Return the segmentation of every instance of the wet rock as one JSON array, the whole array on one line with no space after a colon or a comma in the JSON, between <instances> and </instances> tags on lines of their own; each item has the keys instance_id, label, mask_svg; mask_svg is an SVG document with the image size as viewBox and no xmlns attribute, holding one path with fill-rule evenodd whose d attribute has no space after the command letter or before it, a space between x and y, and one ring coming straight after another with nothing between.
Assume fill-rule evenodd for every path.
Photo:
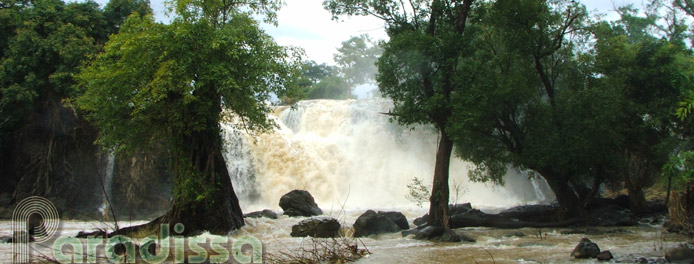
<instances>
[{"instance_id":1,"label":"wet rock","mask_svg":"<svg viewBox=\"0 0 694 264\"><path fill-rule=\"evenodd\" d=\"M284 210L284 214L290 216L312 216L321 215L322 211L315 202L314 198L312 196L308 191L302 190L294 190L282 196L279 202L280 207Z\"/></svg>"},{"instance_id":2,"label":"wet rock","mask_svg":"<svg viewBox=\"0 0 694 264\"><path fill-rule=\"evenodd\" d=\"M79 231L76 237L77 238L105 238L107 237L107 233L103 230L96 230L98 231L89 232L83 231Z\"/></svg>"},{"instance_id":3,"label":"wet rock","mask_svg":"<svg viewBox=\"0 0 694 264\"><path fill-rule=\"evenodd\" d=\"M415 239L424 240L432 240L440 236L444 233L444 229L439 227L430 226L426 226L422 228L417 230L414 234L415 235Z\"/></svg>"},{"instance_id":4,"label":"wet rock","mask_svg":"<svg viewBox=\"0 0 694 264\"><path fill-rule=\"evenodd\" d=\"M244 214L244 218L262 218L277 219L277 214L271 210L265 209L265 210L253 212L246 214Z\"/></svg>"},{"instance_id":5,"label":"wet rock","mask_svg":"<svg viewBox=\"0 0 694 264\"><path fill-rule=\"evenodd\" d=\"M304 237L308 236L320 238L324 238L335 237L337 236L341 226L337 220L333 218L310 218L312 219L307 219L300 222L296 225L292 226L292 231L290 235L293 237Z\"/></svg>"},{"instance_id":6,"label":"wet rock","mask_svg":"<svg viewBox=\"0 0 694 264\"><path fill-rule=\"evenodd\" d=\"M614 258L610 251L608 249L607 251L603 251L601 252L596 256L598 260L603 261L608 261Z\"/></svg>"},{"instance_id":7,"label":"wet rock","mask_svg":"<svg viewBox=\"0 0 694 264\"><path fill-rule=\"evenodd\" d=\"M517 219L525 221L538 222L547 221L551 221L553 216L557 215L558 208L558 204L553 204L549 205L525 205L513 207L503 211L499 213L499 216L512 219Z\"/></svg>"},{"instance_id":8,"label":"wet rock","mask_svg":"<svg viewBox=\"0 0 694 264\"><path fill-rule=\"evenodd\" d=\"M471 236L467 234L462 232L456 231L457 235L458 235L462 242L472 242L472 243L476 242L476 239Z\"/></svg>"},{"instance_id":9,"label":"wet rock","mask_svg":"<svg viewBox=\"0 0 694 264\"><path fill-rule=\"evenodd\" d=\"M424 216L416 218L413 222L416 226L421 226L427 224L427 223L429 219L429 215L427 214L424 215Z\"/></svg>"},{"instance_id":10,"label":"wet rock","mask_svg":"<svg viewBox=\"0 0 694 264\"><path fill-rule=\"evenodd\" d=\"M589 227L587 228L578 228L568 229L560 231L560 233L564 235L581 234L588 234L590 235L595 234L599 234L600 232L597 228Z\"/></svg>"},{"instance_id":11,"label":"wet rock","mask_svg":"<svg viewBox=\"0 0 694 264\"><path fill-rule=\"evenodd\" d=\"M12 237L6 236L2 236L4 237L0 237L0 243L11 243L12 239Z\"/></svg>"},{"instance_id":12,"label":"wet rock","mask_svg":"<svg viewBox=\"0 0 694 264\"><path fill-rule=\"evenodd\" d=\"M503 235L501 236L504 237L524 237L526 236L525 233L518 231L514 232L510 232Z\"/></svg>"},{"instance_id":13,"label":"wet rock","mask_svg":"<svg viewBox=\"0 0 694 264\"><path fill-rule=\"evenodd\" d=\"M665 253L665 259L671 262L675 262L690 263L694 262L694 245L690 244L681 244L676 247L668 250Z\"/></svg>"},{"instance_id":14,"label":"wet rock","mask_svg":"<svg viewBox=\"0 0 694 264\"><path fill-rule=\"evenodd\" d=\"M449 205L449 215L453 215L463 213L465 213L473 209L470 203L464 203L462 204Z\"/></svg>"},{"instance_id":15,"label":"wet rock","mask_svg":"<svg viewBox=\"0 0 694 264\"><path fill-rule=\"evenodd\" d=\"M368 211L359 216L355 222L353 226L354 230L354 237L363 237L371 235L375 235L385 233L390 233L397 232L403 229L397 224L393 221L385 214L381 212L377 213L372 210L368 210ZM405 222L406 225L406 219Z\"/></svg>"},{"instance_id":16,"label":"wet rock","mask_svg":"<svg viewBox=\"0 0 694 264\"><path fill-rule=\"evenodd\" d=\"M414 238L420 240L427 240L441 242L476 242L476 239L462 232L453 230L444 230L443 228L430 226L424 225L426 226L421 226L408 230L402 232L403 238L414 234Z\"/></svg>"},{"instance_id":17,"label":"wet rock","mask_svg":"<svg viewBox=\"0 0 694 264\"><path fill-rule=\"evenodd\" d=\"M379 211L377 214L385 216L387 218L397 225L401 230L405 230L409 229L409 225L407 220L405 216L402 213L394 211L383 212Z\"/></svg>"},{"instance_id":18,"label":"wet rock","mask_svg":"<svg viewBox=\"0 0 694 264\"><path fill-rule=\"evenodd\" d=\"M452 230L446 230L439 236L432 239L433 241L444 242L461 242L462 240L460 236L455 232Z\"/></svg>"},{"instance_id":19,"label":"wet rock","mask_svg":"<svg viewBox=\"0 0 694 264\"><path fill-rule=\"evenodd\" d=\"M468 211L472 210L472 207L470 203L463 203L465 204L461 204L449 205L449 216L454 216L454 215L467 213ZM421 226L427 224L430 215L426 214L421 217L415 219L413 222L416 226Z\"/></svg>"},{"instance_id":20,"label":"wet rock","mask_svg":"<svg viewBox=\"0 0 694 264\"><path fill-rule=\"evenodd\" d=\"M34 237L30 235L25 231L15 231L12 236L9 242L10 243L22 243L33 242L35 241Z\"/></svg>"},{"instance_id":21,"label":"wet rock","mask_svg":"<svg viewBox=\"0 0 694 264\"><path fill-rule=\"evenodd\" d=\"M593 243L593 242L586 238L583 238L579 243L574 249L570 255L576 258L596 258L599 253L600 255L600 250L597 244Z\"/></svg>"},{"instance_id":22,"label":"wet rock","mask_svg":"<svg viewBox=\"0 0 694 264\"><path fill-rule=\"evenodd\" d=\"M632 226L638 224L636 217L628 209L615 205L606 205L593 210L589 213L594 220L593 220L592 224L599 226Z\"/></svg>"}]
</instances>

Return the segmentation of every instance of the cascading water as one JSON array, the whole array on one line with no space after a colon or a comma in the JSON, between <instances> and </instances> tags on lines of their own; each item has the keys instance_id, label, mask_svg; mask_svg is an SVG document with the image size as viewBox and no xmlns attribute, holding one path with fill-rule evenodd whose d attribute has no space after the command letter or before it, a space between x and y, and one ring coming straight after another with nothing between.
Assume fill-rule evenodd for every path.
<instances>
[{"instance_id":1,"label":"cascading water","mask_svg":"<svg viewBox=\"0 0 694 264\"><path fill-rule=\"evenodd\" d=\"M103 199L102 204L99 209L99 210L104 218L107 219L108 215L109 201L112 201L112 185L113 177L115 162L115 155L113 151L109 151L106 155L106 163L102 170L102 176L101 174L102 179L103 189Z\"/></svg>"},{"instance_id":2,"label":"cascading water","mask_svg":"<svg viewBox=\"0 0 694 264\"><path fill-rule=\"evenodd\" d=\"M406 197L408 193L407 185L415 176L428 185L432 181L437 143L437 133L432 127L422 126L411 129L389 122L389 116L382 114L392 108L392 102L382 99L365 100L317 100L300 102L295 109L284 107L276 108L274 118L280 127L273 132L252 137L224 124L227 149L226 157L232 181L245 211L266 208L278 208L279 197L294 189L303 189L312 193L320 207L327 209L352 208L383 208L406 207L414 205ZM472 202L475 206L492 207L509 207L513 205L548 202L546 182L528 181L527 175L510 170L504 186L469 182L467 175L470 164L459 159L453 159L450 168L452 185L451 202ZM456 184L461 188L454 189Z\"/></svg>"}]
</instances>

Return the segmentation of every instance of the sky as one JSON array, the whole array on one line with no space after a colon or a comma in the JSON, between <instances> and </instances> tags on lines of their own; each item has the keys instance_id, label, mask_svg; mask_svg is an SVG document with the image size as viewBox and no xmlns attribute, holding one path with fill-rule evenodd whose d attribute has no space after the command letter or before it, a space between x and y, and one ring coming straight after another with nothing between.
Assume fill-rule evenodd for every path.
<instances>
[{"instance_id":1,"label":"sky","mask_svg":"<svg viewBox=\"0 0 694 264\"><path fill-rule=\"evenodd\" d=\"M285 0L286 4L278 13L278 27L264 23L263 28L269 35L273 36L280 45L301 47L305 50L306 59L315 61L319 63L326 63L334 66L333 55L342 42L353 36L367 34L374 40L385 39L387 38L382 21L373 17L341 17L339 22L332 20L329 12L323 9L322 4L323 0ZM617 16L612 7L632 4L641 7L643 0L578 0L586 5L589 11L597 11L604 14L609 18ZM166 15L164 0L150 0L157 21L166 22L170 20ZM103 6L109 0L96 0Z\"/></svg>"}]
</instances>

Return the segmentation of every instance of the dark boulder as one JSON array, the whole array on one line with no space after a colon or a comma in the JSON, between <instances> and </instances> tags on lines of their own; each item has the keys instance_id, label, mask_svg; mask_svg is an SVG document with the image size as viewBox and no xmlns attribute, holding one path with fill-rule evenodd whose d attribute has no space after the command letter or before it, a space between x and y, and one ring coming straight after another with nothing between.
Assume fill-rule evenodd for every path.
<instances>
[{"instance_id":1,"label":"dark boulder","mask_svg":"<svg viewBox=\"0 0 694 264\"><path fill-rule=\"evenodd\" d=\"M376 235L384 233L390 233L397 232L403 229L397 224L385 213L381 212L377 213L372 210L369 210L358 217L353 226L354 230L354 237L363 237L371 235ZM397 216L395 220L400 221Z\"/></svg>"},{"instance_id":2,"label":"dark boulder","mask_svg":"<svg viewBox=\"0 0 694 264\"><path fill-rule=\"evenodd\" d=\"M676 247L668 250L665 253L665 259L670 262L690 263L694 262L694 245L688 244L681 244Z\"/></svg>"},{"instance_id":3,"label":"dark boulder","mask_svg":"<svg viewBox=\"0 0 694 264\"><path fill-rule=\"evenodd\" d=\"M576 258L595 258L600 254L600 250L597 244L593 242L586 238L583 238L579 243L574 249L570 255Z\"/></svg>"},{"instance_id":4,"label":"dark boulder","mask_svg":"<svg viewBox=\"0 0 694 264\"><path fill-rule=\"evenodd\" d=\"M327 238L334 237L338 236L339 231L341 226L337 220L333 218L310 218L312 219L307 219L300 222L296 225L292 226L292 231L290 235L293 237L305 237L307 236L319 238Z\"/></svg>"},{"instance_id":5,"label":"dark boulder","mask_svg":"<svg viewBox=\"0 0 694 264\"><path fill-rule=\"evenodd\" d=\"M472 207L470 203L465 203L463 204L457 204L453 205L449 204L449 216L466 213L472 210ZM426 214L421 217L416 218L413 222L416 226L421 226L427 224L430 215Z\"/></svg>"},{"instance_id":6,"label":"dark boulder","mask_svg":"<svg viewBox=\"0 0 694 264\"><path fill-rule=\"evenodd\" d=\"M277 219L277 214L271 210L265 209L265 210L253 212L246 214L244 214L244 218L263 218L261 217L272 219Z\"/></svg>"},{"instance_id":7,"label":"dark boulder","mask_svg":"<svg viewBox=\"0 0 694 264\"><path fill-rule=\"evenodd\" d=\"M621 207L617 205L607 205L595 209L589 212L593 219L592 224L599 226L633 226L638 224L637 219L631 211L625 208Z\"/></svg>"},{"instance_id":8,"label":"dark boulder","mask_svg":"<svg viewBox=\"0 0 694 264\"><path fill-rule=\"evenodd\" d=\"M284 214L290 216L307 216L305 217L320 215L322 214L322 210L319 208L311 194L307 191L303 190L294 190L282 196L279 203L280 207L284 210Z\"/></svg>"},{"instance_id":9,"label":"dark boulder","mask_svg":"<svg viewBox=\"0 0 694 264\"><path fill-rule=\"evenodd\" d=\"M608 261L614 258L610 251L608 249L607 251L603 251L601 252L596 256L598 260L603 261Z\"/></svg>"},{"instance_id":10,"label":"dark boulder","mask_svg":"<svg viewBox=\"0 0 694 264\"><path fill-rule=\"evenodd\" d=\"M476 242L476 240L468 235L451 230L445 230L440 227L429 226L425 225L426 226L421 226L408 230L402 232L402 236L406 237L414 234L414 238L420 240L425 240L441 242Z\"/></svg>"},{"instance_id":11,"label":"dark boulder","mask_svg":"<svg viewBox=\"0 0 694 264\"><path fill-rule=\"evenodd\" d=\"M429 215L427 214L423 215L425 216L419 217L417 218L413 221L414 225L418 226L422 226L426 224L428 224L427 223L429 219Z\"/></svg>"},{"instance_id":12,"label":"dark boulder","mask_svg":"<svg viewBox=\"0 0 694 264\"><path fill-rule=\"evenodd\" d=\"M407 219L402 213L394 211L390 211L386 212L379 211L377 214L385 216L387 218L397 225L401 230L405 230L409 229L409 225Z\"/></svg>"}]
</instances>

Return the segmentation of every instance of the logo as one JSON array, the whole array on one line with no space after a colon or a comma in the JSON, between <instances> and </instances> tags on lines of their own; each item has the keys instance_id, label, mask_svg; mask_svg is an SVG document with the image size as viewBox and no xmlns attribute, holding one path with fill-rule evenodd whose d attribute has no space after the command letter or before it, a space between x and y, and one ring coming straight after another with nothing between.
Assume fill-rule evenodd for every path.
<instances>
[{"instance_id":1,"label":"logo","mask_svg":"<svg viewBox=\"0 0 694 264\"><path fill-rule=\"evenodd\" d=\"M49 241L57 232L60 224L59 214L55 206L46 198L36 196L32 196L20 201L16 206L12 218L13 263L26 263L30 261L30 242L36 242L40 243Z\"/></svg>"}]
</instances>

